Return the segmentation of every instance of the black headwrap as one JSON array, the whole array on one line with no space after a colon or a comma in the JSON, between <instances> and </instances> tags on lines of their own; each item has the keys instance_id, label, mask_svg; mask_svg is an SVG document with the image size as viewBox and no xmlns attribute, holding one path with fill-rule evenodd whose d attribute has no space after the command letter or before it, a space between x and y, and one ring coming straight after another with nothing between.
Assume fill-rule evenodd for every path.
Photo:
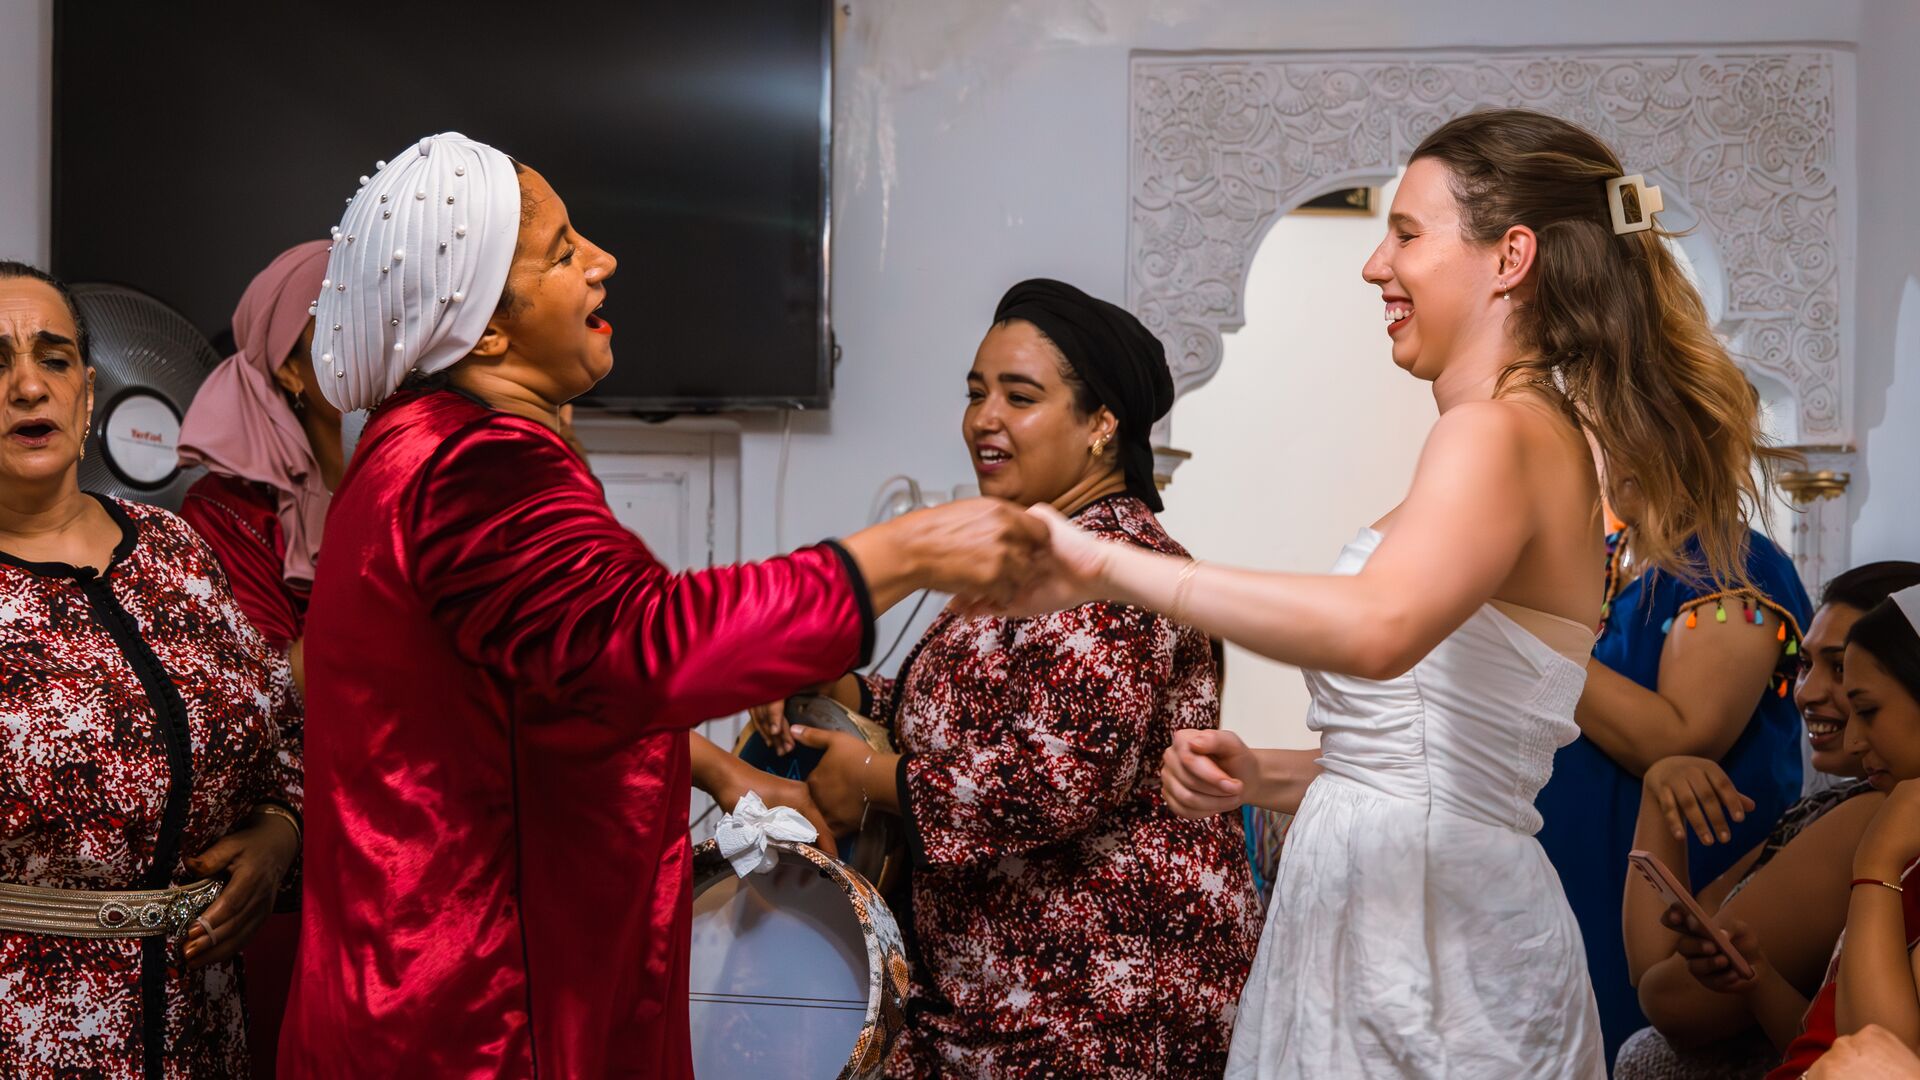
<instances>
[{"instance_id":1,"label":"black headwrap","mask_svg":"<svg viewBox=\"0 0 1920 1080\"><path fill-rule=\"evenodd\" d=\"M1164 508L1153 480L1152 427L1174 403L1174 386L1162 342L1128 311L1056 280L1036 278L1014 285L1000 301L993 320L996 324L1009 319L1023 319L1038 328L1064 355L1070 366L1118 421L1119 453L1128 491L1157 512Z\"/></svg>"}]
</instances>

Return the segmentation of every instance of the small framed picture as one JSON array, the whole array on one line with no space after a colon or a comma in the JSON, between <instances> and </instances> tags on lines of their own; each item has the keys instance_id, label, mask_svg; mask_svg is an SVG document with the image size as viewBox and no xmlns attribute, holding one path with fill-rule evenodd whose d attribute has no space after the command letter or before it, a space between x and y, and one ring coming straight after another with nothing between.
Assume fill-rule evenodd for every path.
<instances>
[{"instance_id":1,"label":"small framed picture","mask_svg":"<svg viewBox=\"0 0 1920 1080\"><path fill-rule=\"evenodd\" d=\"M1317 214L1371 216L1376 212L1378 189L1373 187L1356 187L1332 191L1311 199L1297 207L1293 212L1303 214Z\"/></svg>"}]
</instances>

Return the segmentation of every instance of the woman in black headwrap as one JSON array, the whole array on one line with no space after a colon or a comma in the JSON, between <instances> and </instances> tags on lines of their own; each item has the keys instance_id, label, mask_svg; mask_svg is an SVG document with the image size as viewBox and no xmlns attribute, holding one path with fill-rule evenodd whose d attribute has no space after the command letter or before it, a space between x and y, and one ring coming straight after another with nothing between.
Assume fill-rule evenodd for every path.
<instances>
[{"instance_id":1,"label":"woman in black headwrap","mask_svg":"<svg viewBox=\"0 0 1920 1080\"><path fill-rule=\"evenodd\" d=\"M776 748L800 743L826 752L807 780L818 805L835 828L847 832L873 809L903 817L914 861L910 923L918 947L905 1032L888 1070L892 1076L1217 1077L1223 1069L1236 1001L1258 939L1259 915L1237 816L1177 819L1162 804L1156 768L1176 729L1218 727L1217 671L1205 635L1138 608L1098 603L1038 618L1010 620L943 611L893 679L850 675L833 688L834 697L889 727L899 755L876 753L853 736L786 726L777 706L757 711L755 721ZM1099 536L1163 553L1182 553L1153 515L1162 507L1152 479L1151 425L1171 408L1174 390L1161 343L1128 312L1062 283L1036 278L1008 291L968 373L963 433L983 493L1030 505L1046 502Z\"/></svg>"}]
</instances>

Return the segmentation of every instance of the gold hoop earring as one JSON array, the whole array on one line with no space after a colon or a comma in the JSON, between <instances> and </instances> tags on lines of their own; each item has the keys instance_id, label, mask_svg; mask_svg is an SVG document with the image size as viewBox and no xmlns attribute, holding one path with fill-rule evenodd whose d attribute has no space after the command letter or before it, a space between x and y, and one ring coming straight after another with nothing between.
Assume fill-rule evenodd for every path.
<instances>
[{"instance_id":1,"label":"gold hoop earring","mask_svg":"<svg viewBox=\"0 0 1920 1080\"><path fill-rule=\"evenodd\" d=\"M1102 456L1109 442L1109 436L1103 435L1090 447L1090 456L1097 457Z\"/></svg>"}]
</instances>

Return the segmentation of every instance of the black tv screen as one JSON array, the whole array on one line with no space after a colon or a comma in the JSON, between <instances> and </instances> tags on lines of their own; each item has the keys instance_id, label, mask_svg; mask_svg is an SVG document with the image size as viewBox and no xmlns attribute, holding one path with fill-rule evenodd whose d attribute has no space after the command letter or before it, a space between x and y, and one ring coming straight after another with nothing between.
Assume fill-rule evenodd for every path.
<instances>
[{"instance_id":1,"label":"black tv screen","mask_svg":"<svg viewBox=\"0 0 1920 1080\"><path fill-rule=\"evenodd\" d=\"M284 247L329 234L361 176L423 135L454 130L492 144L543 173L562 197L578 230L620 259L603 313L615 328L615 369L592 396L607 407L644 412L827 406L831 387L827 246L832 7L821 0L732 0L718 4L335 3L286 5L216 0L173 5L143 0L89 0L55 5L52 253L55 273L69 280L123 283L164 300L218 341L248 280Z\"/></svg>"}]
</instances>

